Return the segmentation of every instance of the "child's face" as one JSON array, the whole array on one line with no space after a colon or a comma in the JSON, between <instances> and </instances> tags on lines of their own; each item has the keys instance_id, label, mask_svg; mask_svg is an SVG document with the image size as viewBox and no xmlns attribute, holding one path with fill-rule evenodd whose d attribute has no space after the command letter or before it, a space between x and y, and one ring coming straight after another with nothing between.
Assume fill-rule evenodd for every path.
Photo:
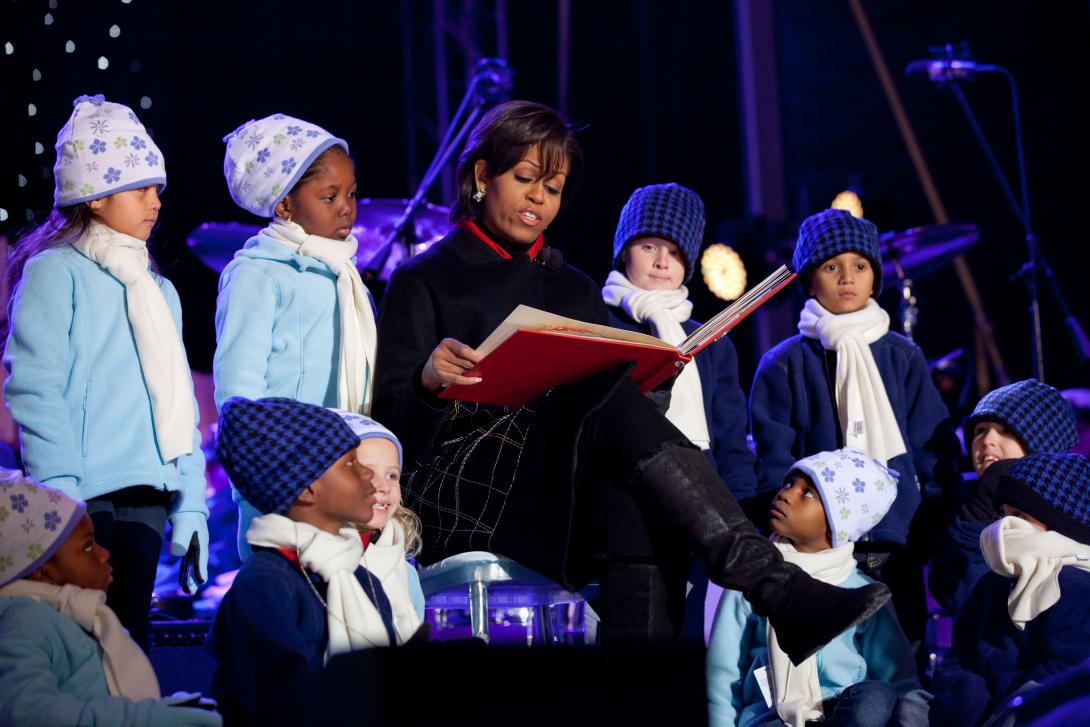
<instances>
[{"instance_id":1,"label":"child's face","mask_svg":"<svg viewBox=\"0 0 1090 727\"><path fill-rule=\"evenodd\" d=\"M680 249L675 243L656 237L644 237L630 242L624 253L625 273L630 282L640 288L651 290L675 290L680 287L684 279L685 267Z\"/></svg>"},{"instance_id":2,"label":"child's face","mask_svg":"<svg viewBox=\"0 0 1090 727\"><path fill-rule=\"evenodd\" d=\"M1040 531L1048 531L1049 528L1039 520L1015 507L1006 504L1002 504L1001 508L1003 515L1017 517L1030 523L1036 529Z\"/></svg>"},{"instance_id":3,"label":"child's face","mask_svg":"<svg viewBox=\"0 0 1090 727\"><path fill-rule=\"evenodd\" d=\"M370 521L373 517L373 508L376 502L376 489L373 483L374 473L357 459L357 448L354 447L343 455L308 488L313 494L309 522L327 532L336 533L342 528Z\"/></svg>"},{"instance_id":4,"label":"child's face","mask_svg":"<svg viewBox=\"0 0 1090 727\"><path fill-rule=\"evenodd\" d=\"M978 477L995 461L1006 459L1016 459L1026 456L1026 452L1021 442L1000 423L993 421L981 421L976 424L972 433L971 452L972 464Z\"/></svg>"},{"instance_id":5,"label":"child's face","mask_svg":"<svg viewBox=\"0 0 1090 727\"><path fill-rule=\"evenodd\" d=\"M822 306L832 313L839 314L855 312L863 308L872 295L874 287L874 272L868 259L858 253L848 251L825 261L816 268L811 278L810 293Z\"/></svg>"},{"instance_id":6,"label":"child's face","mask_svg":"<svg viewBox=\"0 0 1090 727\"><path fill-rule=\"evenodd\" d=\"M93 524L88 515L84 514L74 530L48 561L28 577L31 579L59 586L70 585L105 591L113 580L108 551L95 542Z\"/></svg>"},{"instance_id":7,"label":"child's face","mask_svg":"<svg viewBox=\"0 0 1090 727\"><path fill-rule=\"evenodd\" d=\"M772 502L769 512L769 522L773 531L792 541L799 552L815 552L830 548L831 544L825 512L820 496L808 478L800 474L796 473L789 477Z\"/></svg>"},{"instance_id":8,"label":"child's face","mask_svg":"<svg viewBox=\"0 0 1090 727\"><path fill-rule=\"evenodd\" d=\"M357 460L374 472L374 483L376 490L376 500L373 510L373 517L365 523L368 529L382 529L397 510L401 502L400 483L400 470L396 446L389 440L377 437L362 440L357 450Z\"/></svg>"},{"instance_id":9,"label":"child's face","mask_svg":"<svg viewBox=\"0 0 1090 727\"><path fill-rule=\"evenodd\" d=\"M287 196L277 206L277 213L299 224L307 234L342 240L350 234L357 212L356 178L351 160L337 148L320 158L318 171Z\"/></svg>"},{"instance_id":10,"label":"child's face","mask_svg":"<svg viewBox=\"0 0 1090 727\"><path fill-rule=\"evenodd\" d=\"M509 170L497 176L488 176L486 161L478 160L475 170L477 188L486 192L482 205L482 218L486 227L494 233L520 244L532 244L555 218L559 210L568 168L567 160L554 177L543 178L543 161L540 146L535 146L527 151L521 160Z\"/></svg>"},{"instance_id":11,"label":"child's face","mask_svg":"<svg viewBox=\"0 0 1090 727\"><path fill-rule=\"evenodd\" d=\"M123 191L88 202L93 215L101 222L116 231L146 241L149 237L156 223L161 205L158 194L158 185L153 185L145 187Z\"/></svg>"}]
</instances>

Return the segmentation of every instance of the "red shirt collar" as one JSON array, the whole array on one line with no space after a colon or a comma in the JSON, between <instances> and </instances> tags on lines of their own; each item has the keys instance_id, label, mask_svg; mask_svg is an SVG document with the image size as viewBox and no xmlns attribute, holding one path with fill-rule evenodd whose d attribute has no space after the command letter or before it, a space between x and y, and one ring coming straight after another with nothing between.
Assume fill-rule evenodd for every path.
<instances>
[{"instance_id":1,"label":"red shirt collar","mask_svg":"<svg viewBox=\"0 0 1090 727\"><path fill-rule=\"evenodd\" d=\"M487 235L474 221L462 217L456 224L458 228L468 232L478 239L495 252L503 259L512 259L512 255L506 250ZM544 246L544 236L542 232L530 246L527 253L531 260L535 260L538 254Z\"/></svg>"},{"instance_id":2,"label":"red shirt collar","mask_svg":"<svg viewBox=\"0 0 1090 727\"><path fill-rule=\"evenodd\" d=\"M300 565L298 554L294 551L288 548L283 547L279 547L275 549L297 567ZM359 535L364 548L365 550L370 543L373 531L369 531L367 532L360 532Z\"/></svg>"}]
</instances>

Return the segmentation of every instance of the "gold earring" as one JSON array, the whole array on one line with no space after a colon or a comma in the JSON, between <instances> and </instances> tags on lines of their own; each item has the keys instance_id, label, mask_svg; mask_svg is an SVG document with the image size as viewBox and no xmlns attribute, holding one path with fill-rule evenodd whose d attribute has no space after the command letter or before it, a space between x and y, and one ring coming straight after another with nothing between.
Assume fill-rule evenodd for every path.
<instances>
[{"instance_id":1,"label":"gold earring","mask_svg":"<svg viewBox=\"0 0 1090 727\"><path fill-rule=\"evenodd\" d=\"M476 192L472 196L473 201L478 203L482 202L485 196L485 192L484 188L477 188Z\"/></svg>"}]
</instances>

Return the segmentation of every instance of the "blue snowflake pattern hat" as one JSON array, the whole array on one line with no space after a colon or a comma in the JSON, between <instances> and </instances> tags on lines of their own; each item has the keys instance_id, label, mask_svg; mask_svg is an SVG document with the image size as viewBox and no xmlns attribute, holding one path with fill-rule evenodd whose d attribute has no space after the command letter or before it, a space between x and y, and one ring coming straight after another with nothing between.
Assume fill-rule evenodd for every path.
<instances>
[{"instance_id":1,"label":"blue snowflake pattern hat","mask_svg":"<svg viewBox=\"0 0 1090 727\"><path fill-rule=\"evenodd\" d=\"M631 240L647 237L657 237L675 243L682 253L686 270L683 282L687 282L691 279L703 239L705 224L705 209L701 197L692 190L675 183L643 186L634 191L622 210L615 234L613 250L615 269L624 272L624 265L620 259Z\"/></svg>"},{"instance_id":2,"label":"blue snowflake pattern hat","mask_svg":"<svg viewBox=\"0 0 1090 727\"><path fill-rule=\"evenodd\" d=\"M825 261L846 252L855 252L869 259L874 275L874 296L881 292L882 276L882 260L878 242L878 228L868 220L855 217L845 210L837 209L828 209L806 218L800 227L792 262L792 268L797 274L803 290L809 295L810 279L815 269Z\"/></svg>"},{"instance_id":3,"label":"blue snowflake pattern hat","mask_svg":"<svg viewBox=\"0 0 1090 727\"><path fill-rule=\"evenodd\" d=\"M1084 544L1090 544L1090 461L1078 454L1036 453L1017 460L1008 473L1000 478L995 500L997 507L1005 504L1016 508L1040 521L1051 530Z\"/></svg>"},{"instance_id":4,"label":"blue snowflake pattern hat","mask_svg":"<svg viewBox=\"0 0 1090 727\"><path fill-rule=\"evenodd\" d=\"M29 575L46 563L71 534L85 512L85 504L55 489L26 478L19 471L0 469L0 586Z\"/></svg>"},{"instance_id":5,"label":"blue snowflake pattern hat","mask_svg":"<svg viewBox=\"0 0 1090 727\"><path fill-rule=\"evenodd\" d=\"M56 207L64 207L104 197L118 192L154 185L162 192L167 182L162 152L151 138L144 126L128 106L107 101L101 95L81 96L74 101L74 110L58 135L56 145L57 160L54 167L55 186L54 201Z\"/></svg>"},{"instance_id":6,"label":"blue snowflake pattern hat","mask_svg":"<svg viewBox=\"0 0 1090 727\"><path fill-rule=\"evenodd\" d=\"M322 152L335 145L341 146L347 155L349 151L348 143L316 125L284 114L275 114L259 120L248 121L223 139L227 146L224 164L224 171L231 197L240 207L260 217L271 218L275 207L293 188L303 174Z\"/></svg>"},{"instance_id":7,"label":"blue snowflake pattern hat","mask_svg":"<svg viewBox=\"0 0 1090 727\"><path fill-rule=\"evenodd\" d=\"M330 409L344 420L361 441L370 438L382 438L391 441L395 446L397 451L399 466L402 466L403 454L401 444L393 432L377 421L365 415L338 409L332 408Z\"/></svg>"},{"instance_id":8,"label":"blue snowflake pattern hat","mask_svg":"<svg viewBox=\"0 0 1090 727\"><path fill-rule=\"evenodd\" d=\"M246 500L263 513L285 514L303 490L314 482L341 457L359 444L360 438L345 421L332 410L286 398L265 398L253 401L240 397L232 397L223 403L216 445L216 453L232 483Z\"/></svg>"},{"instance_id":9,"label":"blue snowflake pattern hat","mask_svg":"<svg viewBox=\"0 0 1090 727\"><path fill-rule=\"evenodd\" d=\"M1078 438L1075 414L1072 406L1057 389L1033 379L1027 379L992 390L980 400L966 421L963 429L967 447L971 444L976 424L985 421L996 421L1021 442L1027 454L1044 452L1063 453L1071 449L1077 442Z\"/></svg>"},{"instance_id":10,"label":"blue snowflake pattern hat","mask_svg":"<svg viewBox=\"0 0 1090 727\"><path fill-rule=\"evenodd\" d=\"M823 452L801 459L792 466L785 477L785 481L800 471L812 481L822 500L830 530L832 547L856 541L877 525L889 510L896 498L899 474L857 448L846 447L838 450Z\"/></svg>"}]
</instances>

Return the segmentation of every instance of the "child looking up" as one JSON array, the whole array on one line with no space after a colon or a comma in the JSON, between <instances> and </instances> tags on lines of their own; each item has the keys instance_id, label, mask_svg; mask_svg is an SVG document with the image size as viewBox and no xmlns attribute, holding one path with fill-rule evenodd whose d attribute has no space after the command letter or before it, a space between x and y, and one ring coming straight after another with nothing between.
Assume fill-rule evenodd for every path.
<instances>
[{"instance_id":1,"label":"child looking up","mask_svg":"<svg viewBox=\"0 0 1090 727\"><path fill-rule=\"evenodd\" d=\"M156 271L146 244L159 215L166 177L162 153L130 108L98 97L81 96L57 139L55 206L50 218L20 240L8 262L10 325L3 361L11 376L5 384L5 400L19 428L24 465L29 476L86 503L100 544L109 551L116 577L108 592L108 603L136 641L146 648L151 597L166 522L172 523L171 552L200 557L197 578L184 585L192 592L207 575L208 537L204 469L191 376L181 336L181 305L174 286Z\"/></svg>"},{"instance_id":2,"label":"child looking up","mask_svg":"<svg viewBox=\"0 0 1090 727\"><path fill-rule=\"evenodd\" d=\"M875 725L897 724L927 725L927 698L916 678L912 650L889 605L838 637L796 667L780 649L775 630L735 591L725 591L717 611L707 656L710 715L712 725L788 725L800 727L809 720L824 720L830 724ZM897 474L856 448L848 448L809 456L792 465L768 512L773 538L786 559L821 581L847 588L858 588L872 581L860 572L853 557L854 543L883 518L896 497Z\"/></svg>"},{"instance_id":3,"label":"child looking up","mask_svg":"<svg viewBox=\"0 0 1090 727\"><path fill-rule=\"evenodd\" d=\"M80 724L116 725L120 727L216 726L222 724L218 713L173 705L170 699L161 700L157 678L147 657L130 637L106 602L106 591L113 577L108 552L95 542L95 530L83 504L52 488L24 479L18 471L0 470L0 711L0 725L14 727L31 724L57 727Z\"/></svg>"}]
</instances>

